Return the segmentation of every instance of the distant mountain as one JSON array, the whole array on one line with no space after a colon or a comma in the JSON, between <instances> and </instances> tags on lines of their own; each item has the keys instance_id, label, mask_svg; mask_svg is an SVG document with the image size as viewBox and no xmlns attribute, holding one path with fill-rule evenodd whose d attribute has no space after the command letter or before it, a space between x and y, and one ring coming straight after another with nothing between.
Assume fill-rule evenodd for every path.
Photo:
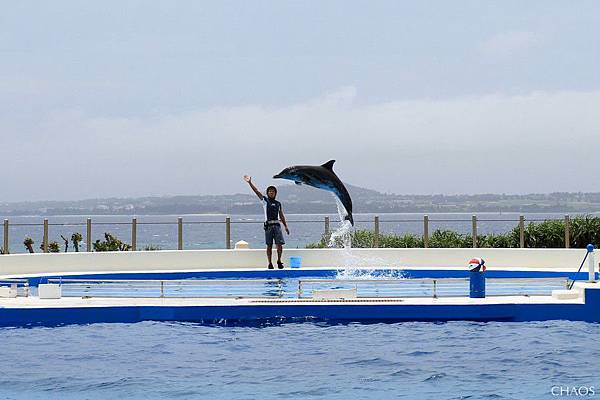
<instances>
[{"instance_id":1,"label":"distant mountain","mask_svg":"<svg viewBox=\"0 0 600 400\"><path fill-rule=\"evenodd\" d=\"M353 200L355 213L417 212L422 213L447 212L596 212L600 211L600 193L561 193L516 195L496 194L454 195L406 195L388 194L351 185L347 186ZM173 214L256 214L262 213L261 205L255 195L248 190L248 193L228 195L176 196L94 199L71 201L47 201L0 203L0 216L18 215L116 215ZM287 213L336 213L336 204L334 196L330 193L307 186L291 185L279 186L278 199L282 202Z\"/></svg>"}]
</instances>

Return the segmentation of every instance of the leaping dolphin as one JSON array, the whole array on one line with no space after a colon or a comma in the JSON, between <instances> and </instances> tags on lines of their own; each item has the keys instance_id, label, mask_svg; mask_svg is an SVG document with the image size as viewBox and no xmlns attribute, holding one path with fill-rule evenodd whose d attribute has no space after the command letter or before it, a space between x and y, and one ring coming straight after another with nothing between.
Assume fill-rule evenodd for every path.
<instances>
[{"instance_id":1,"label":"leaping dolphin","mask_svg":"<svg viewBox=\"0 0 600 400\"><path fill-rule=\"evenodd\" d=\"M345 219L350 221L351 224L354 225L352 213L352 200L345 186L334 172L332 167L336 160L331 160L320 166L294 166L286 168L278 174L272 177L276 179L285 179L293 181L297 184L304 184L331 192L335 194L341 202L347 213Z\"/></svg>"}]
</instances>

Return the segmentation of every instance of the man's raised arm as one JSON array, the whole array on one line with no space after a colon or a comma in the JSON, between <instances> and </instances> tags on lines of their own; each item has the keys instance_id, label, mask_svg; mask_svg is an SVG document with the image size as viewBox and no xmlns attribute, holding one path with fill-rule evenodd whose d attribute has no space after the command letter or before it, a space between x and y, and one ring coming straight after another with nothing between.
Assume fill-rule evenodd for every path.
<instances>
[{"instance_id":1,"label":"man's raised arm","mask_svg":"<svg viewBox=\"0 0 600 400\"><path fill-rule=\"evenodd\" d=\"M263 194L257 188L253 183L252 180L251 176L245 175L244 176L244 180L249 184L251 188L258 197L262 200L263 198Z\"/></svg>"}]
</instances>

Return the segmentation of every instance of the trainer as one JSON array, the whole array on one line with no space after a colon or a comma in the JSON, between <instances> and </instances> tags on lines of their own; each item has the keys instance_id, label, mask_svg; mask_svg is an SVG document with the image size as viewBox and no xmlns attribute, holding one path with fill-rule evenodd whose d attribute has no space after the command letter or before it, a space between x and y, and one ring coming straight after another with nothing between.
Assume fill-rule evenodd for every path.
<instances>
[{"instance_id":1,"label":"trainer","mask_svg":"<svg viewBox=\"0 0 600 400\"><path fill-rule=\"evenodd\" d=\"M264 224L266 248L269 269L273 269L272 258L273 241L275 243L277 251L277 267L282 270L284 266L281 259L285 242L283 236L280 223L284 226L286 232L289 236L289 230L282 207L281 203L276 200L277 190L275 186L269 186L266 191L266 196L262 194L258 188L254 185L250 176L244 174L244 179L262 202L265 214L265 220Z\"/></svg>"}]
</instances>

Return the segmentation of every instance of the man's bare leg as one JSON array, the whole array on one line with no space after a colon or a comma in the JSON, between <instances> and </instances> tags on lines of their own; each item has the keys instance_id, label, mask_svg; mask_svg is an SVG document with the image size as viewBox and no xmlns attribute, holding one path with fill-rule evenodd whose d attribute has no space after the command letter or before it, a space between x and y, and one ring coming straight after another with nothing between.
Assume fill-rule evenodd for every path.
<instances>
[{"instance_id":1,"label":"man's bare leg","mask_svg":"<svg viewBox=\"0 0 600 400\"><path fill-rule=\"evenodd\" d=\"M269 245L266 250L269 266L270 267L272 268L272 247L273 246Z\"/></svg>"},{"instance_id":2,"label":"man's bare leg","mask_svg":"<svg viewBox=\"0 0 600 400\"><path fill-rule=\"evenodd\" d=\"M281 260L283 249L283 245L279 244L275 247L277 247L277 251L278 261L277 259L278 268L283 268L283 264L282 264Z\"/></svg>"}]
</instances>

